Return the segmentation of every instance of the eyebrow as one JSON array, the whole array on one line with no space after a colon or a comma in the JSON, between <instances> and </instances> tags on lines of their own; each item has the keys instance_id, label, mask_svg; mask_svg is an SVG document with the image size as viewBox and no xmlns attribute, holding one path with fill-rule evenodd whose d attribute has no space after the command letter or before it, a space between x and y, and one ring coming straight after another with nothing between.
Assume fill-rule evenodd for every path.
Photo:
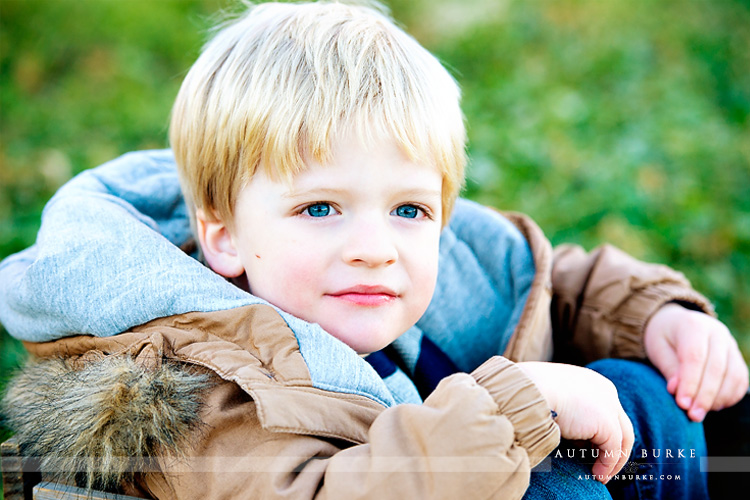
<instances>
[{"instance_id":1,"label":"eyebrow","mask_svg":"<svg viewBox=\"0 0 750 500\"><path fill-rule=\"evenodd\" d=\"M424 197L433 197L442 198L442 190L437 190L422 188L411 188L400 191L397 191L396 194L401 197L405 197L409 198L413 197L417 198Z\"/></svg>"},{"instance_id":2,"label":"eyebrow","mask_svg":"<svg viewBox=\"0 0 750 500\"><path fill-rule=\"evenodd\" d=\"M282 194L282 198L292 200L297 198L308 197L312 195L330 196L341 195L345 193L346 191L342 189L338 189L321 187L322 188L313 188L300 191L289 191Z\"/></svg>"}]
</instances>

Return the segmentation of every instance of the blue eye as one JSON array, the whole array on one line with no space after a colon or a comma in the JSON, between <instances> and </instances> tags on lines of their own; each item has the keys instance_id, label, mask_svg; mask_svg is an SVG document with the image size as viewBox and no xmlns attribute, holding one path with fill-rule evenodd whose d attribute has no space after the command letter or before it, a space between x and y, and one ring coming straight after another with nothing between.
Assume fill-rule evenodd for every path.
<instances>
[{"instance_id":1,"label":"blue eye","mask_svg":"<svg viewBox=\"0 0 750 500\"><path fill-rule=\"evenodd\" d=\"M405 218L417 218L419 214L420 209L413 205L403 205L396 208L394 212L397 216Z\"/></svg>"},{"instance_id":2,"label":"blue eye","mask_svg":"<svg viewBox=\"0 0 750 500\"><path fill-rule=\"evenodd\" d=\"M315 204L308 206L305 210L306 213L312 217L324 217L328 216L331 212L331 205L326 203L315 203Z\"/></svg>"}]
</instances>

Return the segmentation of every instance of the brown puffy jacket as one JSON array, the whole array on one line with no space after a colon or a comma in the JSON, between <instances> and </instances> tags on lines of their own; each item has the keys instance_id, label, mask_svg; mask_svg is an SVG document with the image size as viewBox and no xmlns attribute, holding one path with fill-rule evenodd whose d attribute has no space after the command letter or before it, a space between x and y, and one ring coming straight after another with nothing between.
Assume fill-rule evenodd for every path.
<instances>
[{"instance_id":1,"label":"brown puffy jacket","mask_svg":"<svg viewBox=\"0 0 750 500\"><path fill-rule=\"evenodd\" d=\"M543 397L513 361L556 359L581 362L607 357L643 357L642 332L650 316L666 302L674 301L711 313L711 305L691 288L684 276L663 266L642 263L607 245L588 253L572 245L553 250L539 228L526 216L504 213L529 240L537 271L525 309L503 357L494 356L470 374L460 373L447 377L421 405L403 404L388 408L366 397L314 388L294 334L274 309L260 304L212 313L191 313L158 319L111 338L82 336L25 346L40 361L30 364L14 381L5 400L5 411L29 454L43 457L45 469L63 474L86 470L89 486L113 487L130 494L166 499L273 498L461 498L471 491L471 498L521 498L528 485L530 470L557 446L560 434Z\"/></svg>"}]
</instances>

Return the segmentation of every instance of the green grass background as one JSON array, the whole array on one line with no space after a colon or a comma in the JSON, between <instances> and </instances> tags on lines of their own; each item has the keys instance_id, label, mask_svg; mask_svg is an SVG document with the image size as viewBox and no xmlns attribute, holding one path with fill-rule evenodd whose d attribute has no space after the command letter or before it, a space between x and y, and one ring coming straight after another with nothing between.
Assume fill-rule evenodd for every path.
<instances>
[{"instance_id":1,"label":"green grass background","mask_svg":"<svg viewBox=\"0 0 750 500\"><path fill-rule=\"evenodd\" d=\"M684 272L697 288L714 300L719 314L737 336L747 360L750 353L750 22L750 0L395 0L388 2L396 19L451 70L463 88L471 161L466 195L495 207L524 211L536 219L554 243L577 242L589 249L602 242L612 242L639 258L668 264ZM33 243L44 203L70 176L131 150L165 147L169 110L181 80L222 9L238 10L230 0L0 0L0 259ZM24 358L19 344L0 330L0 365L3 380Z\"/></svg>"}]
</instances>

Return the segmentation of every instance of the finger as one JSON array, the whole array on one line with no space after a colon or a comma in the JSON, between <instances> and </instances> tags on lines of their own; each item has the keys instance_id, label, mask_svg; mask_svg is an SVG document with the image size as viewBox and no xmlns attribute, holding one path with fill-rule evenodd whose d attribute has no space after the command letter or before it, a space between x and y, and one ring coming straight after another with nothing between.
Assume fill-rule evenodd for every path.
<instances>
[{"instance_id":1,"label":"finger","mask_svg":"<svg viewBox=\"0 0 750 500\"><path fill-rule=\"evenodd\" d=\"M670 341L669 336L664 335L660 336L653 336L647 350L648 357L651 362L662 374L667 381L672 382L673 379L677 379L679 372L680 361L677 355L676 347ZM676 389L676 382L674 382L674 386ZM670 393L674 393L672 390Z\"/></svg>"},{"instance_id":2,"label":"finger","mask_svg":"<svg viewBox=\"0 0 750 500\"><path fill-rule=\"evenodd\" d=\"M597 447L600 451L599 455L592 469L592 473L596 476L603 477L602 482L606 482L611 475L612 471L619 460L620 454L620 447L622 443L622 432L619 423L603 430L592 437L591 443Z\"/></svg>"},{"instance_id":3,"label":"finger","mask_svg":"<svg viewBox=\"0 0 750 500\"><path fill-rule=\"evenodd\" d=\"M674 375L670 378L665 375L665 379L666 377L668 381L667 384L667 390L670 394L675 395L677 387L678 387L679 383L679 377L676 375Z\"/></svg>"},{"instance_id":4,"label":"finger","mask_svg":"<svg viewBox=\"0 0 750 500\"><path fill-rule=\"evenodd\" d=\"M622 433L623 437L621 447L622 452L618 461L610 475L616 475L627 462L632 451L634 440L634 432L632 423L627 415L624 411L621 411L619 418L620 425L622 429Z\"/></svg>"},{"instance_id":5,"label":"finger","mask_svg":"<svg viewBox=\"0 0 750 500\"><path fill-rule=\"evenodd\" d=\"M703 374L708 354L708 345L709 341L708 337L701 334L697 334L690 330L685 331L677 347L677 354L680 361L679 378L679 384L676 391L676 401L679 407L687 411L692 405L697 393Z\"/></svg>"},{"instance_id":6,"label":"finger","mask_svg":"<svg viewBox=\"0 0 750 500\"><path fill-rule=\"evenodd\" d=\"M622 458L618 464L615 474L620 471L627 462L630 457L630 455L633 451L633 444L635 441L635 433L633 430L633 424L625 411L620 414L620 424L622 428L622 444L621 448L624 452Z\"/></svg>"},{"instance_id":7,"label":"finger","mask_svg":"<svg viewBox=\"0 0 750 500\"><path fill-rule=\"evenodd\" d=\"M722 384L715 399L711 409L717 411L734 405L741 400L747 392L748 388L748 368L739 352L733 351L729 353L727 370Z\"/></svg>"},{"instance_id":8,"label":"finger","mask_svg":"<svg viewBox=\"0 0 750 500\"><path fill-rule=\"evenodd\" d=\"M680 362L675 348L669 341L668 337L664 336L652 341L648 355L651 362L661 373L667 381L667 391L674 396L679 383L679 368Z\"/></svg>"},{"instance_id":9,"label":"finger","mask_svg":"<svg viewBox=\"0 0 750 500\"><path fill-rule=\"evenodd\" d=\"M709 339L709 346L702 378L688 413L690 419L697 422L702 422L705 417L708 410L712 408L715 400L723 383L728 365L729 353L729 346L726 338L716 335L712 335Z\"/></svg>"}]
</instances>

